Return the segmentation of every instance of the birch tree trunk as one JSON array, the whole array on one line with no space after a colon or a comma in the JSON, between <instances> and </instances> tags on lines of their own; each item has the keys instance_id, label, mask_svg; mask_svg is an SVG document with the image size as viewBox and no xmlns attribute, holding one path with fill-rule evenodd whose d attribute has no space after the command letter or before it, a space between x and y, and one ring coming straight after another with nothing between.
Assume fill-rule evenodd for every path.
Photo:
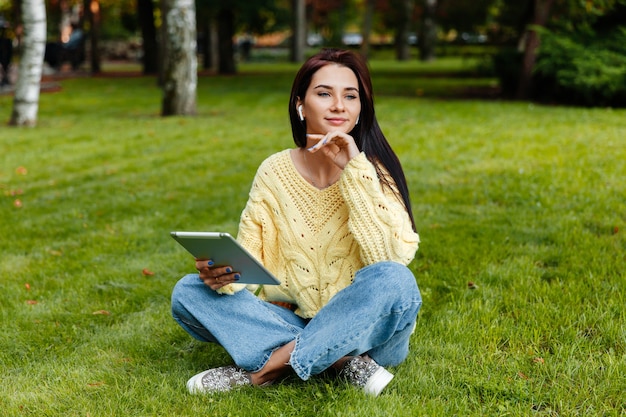
<instances>
[{"instance_id":1,"label":"birch tree trunk","mask_svg":"<svg viewBox=\"0 0 626 417\"><path fill-rule=\"evenodd\" d=\"M177 115L192 115L196 113L197 67L196 44L196 23L195 4L194 0L164 0L165 11L164 28L164 58L162 116Z\"/></svg>"},{"instance_id":2,"label":"birch tree trunk","mask_svg":"<svg viewBox=\"0 0 626 417\"><path fill-rule=\"evenodd\" d=\"M46 10L44 0L22 0L22 13L24 32L22 43L22 53L18 69L18 75L15 90L12 115L9 124L16 126L35 126L37 121L38 108L46 38Z\"/></svg>"}]
</instances>

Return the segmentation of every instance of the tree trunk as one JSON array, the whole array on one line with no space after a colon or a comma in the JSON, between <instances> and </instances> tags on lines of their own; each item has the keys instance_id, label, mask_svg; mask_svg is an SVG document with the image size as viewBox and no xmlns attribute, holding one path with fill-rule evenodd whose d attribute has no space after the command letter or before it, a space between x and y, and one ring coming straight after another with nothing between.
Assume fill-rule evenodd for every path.
<instances>
[{"instance_id":1,"label":"tree trunk","mask_svg":"<svg viewBox=\"0 0 626 417\"><path fill-rule=\"evenodd\" d=\"M38 108L46 38L46 10L44 0L22 0L22 11L24 31L21 56L14 97L13 110L9 124L17 126L35 126L37 121Z\"/></svg>"},{"instance_id":2,"label":"tree trunk","mask_svg":"<svg viewBox=\"0 0 626 417\"><path fill-rule=\"evenodd\" d=\"M410 48L408 39L410 30L411 18L413 10L413 0L400 0L398 6L400 9L399 18L397 24L397 28L395 41L396 53L396 59L399 61L405 61L410 59Z\"/></svg>"},{"instance_id":3,"label":"tree trunk","mask_svg":"<svg viewBox=\"0 0 626 417\"><path fill-rule=\"evenodd\" d=\"M218 71L219 65L220 56L219 49L219 42L218 23L215 17L212 17L211 21L210 32L210 42L211 64L211 68L216 71Z\"/></svg>"},{"instance_id":4,"label":"tree trunk","mask_svg":"<svg viewBox=\"0 0 626 417\"><path fill-rule=\"evenodd\" d=\"M203 18L202 29L202 37L203 41L200 49L203 60L202 65L203 69L217 72L219 59L218 48L219 50L217 27L218 25L217 20L214 15L207 16L206 14Z\"/></svg>"},{"instance_id":5,"label":"tree trunk","mask_svg":"<svg viewBox=\"0 0 626 417\"><path fill-rule=\"evenodd\" d=\"M210 44L211 40L210 23L208 19L207 19L201 23L198 23L199 35L199 39L202 39L202 41L198 46L198 50L202 57L202 68L206 70L210 70L213 63L211 53L211 46Z\"/></svg>"},{"instance_id":6,"label":"tree trunk","mask_svg":"<svg viewBox=\"0 0 626 417\"><path fill-rule=\"evenodd\" d=\"M524 53L520 78L516 95L516 99L524 100L530 98L532 87L532 78L536 57L536 51L540 44L539 36L534 27L539 26L543 27L547 23L554 0L534 0L534 11L531 24L527 29L525 35Z\"/></svg>"},{"instance_id":7,"label":"tree trunk","mask_svg":"<svg viewBox=\"0 0 626 417\"><path fill-rule=\"evenodd\" d=\"M196 43L196 28L195 5L194 0L165 0L166 6L166 12L164 22L164 39L166 47L166 58L164 62L163 98L162 105L162 116L177 115L192 115L196 113L197 68Z\"/></svg>"},{"instance_id":8,"label":"tree trunk","mask_svg":"<svg viewBox=\"0 0 626 417\"><path fill-rule=\"evenodd\" d=\"M159 0L161 20L161 25L159 29L159 47L160 53L158 58L159 62L159 70L157 78L157 85L163 89L165 84L165 71L169 54L168 48L167 29L167 22L164 16L167 16L169 9L168 0Z\"/></svg>"},{"instance_id":9,"label":"tree trunk","mask_svg":"<svg viewBox=\"0 0 626 417\"><path fill-rule=\"evenodd\" d=\"M143 54L142 61L144 74L158 74L158 50L156 36L156 29L154 19L154 8L152 0L138 0L137 3L139 23L140 23L142 35Z\"/></svg>"},{"instance_id":10,"label":"tree trunk","mask_svg":"<svg viewBox=\"0 0 626 417\"><path fill-rule=\"evenodd\" d=\"M307 33L306 10L305 0L292 0L293 8L293 24L292 31L293 35L291 59L292 62L300 62L304 61Z\"/></svg>"},{"instance_id":11,"label":"tree trunk","mask_svg":"<svg viewBox=\"0 0 626 417\"><path fill-rule=\"evenodd\" d=\"M219 10L217 17L218 31L218 52L219 56L218 61L218 70L219 74L228 75L236 73L236 68L234 58L233 38L235 33L235 16L233 10L228 8L223 8Z\"/></svg>"},{"instance_id":12,"label":"tree trunk","mask_svg":"<svg viewBox=\"0 0 626 417\"><path fill-rule=\"evenodd\" d=\"M360 50L361 54L365 59L369 59L371 43L370 40L372 31L374 10L375 6L376 0L366 0L364 16L362 35L362 42Z\"/></svg>"},{"instance_id":13,"label":"tree trunk","mask_svg":"<svg viewBox=\"0 0 626 417\"><path fill-rule=\"evenodd\" d=\"M215 17L211 17L209 24L208 35L209 40L208 45L208 53L210 57L210 69L217 72L219 67L219 62L220 58L219 51L219 44L218 23Z\"/></svg>"},{"instance_id":14,"label":"tree trunk","mask_svg":"<svg viewBox=\"0 0 626 417\"><path fill-rule=\"evenodd\" d=\"M432 61L435 57L435 49L437 41L437 27L435 18L437 5L437 0L423 0L424 11L423 16L420 36L419 39L420 59L423 61Z\"/></svg>"},{"instance_id":15,"label":"tree trunk","mask_svg":"<svg viewBox=\"0 0 626 417\"><path fill-rule=\"evenodd\" d=\"M89 24L90 57L90 66L92 74L97 74L101 72L101 59L99 47L101 18L100 5L99 0L84 0L84 8Z\"/></svg>"}]
</instances>

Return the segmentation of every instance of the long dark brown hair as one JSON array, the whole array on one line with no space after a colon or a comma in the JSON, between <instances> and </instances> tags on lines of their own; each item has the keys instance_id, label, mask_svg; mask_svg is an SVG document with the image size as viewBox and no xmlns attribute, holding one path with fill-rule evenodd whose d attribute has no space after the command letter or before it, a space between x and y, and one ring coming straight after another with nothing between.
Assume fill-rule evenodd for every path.
<instances>
[{"instance_id":1,"label":"long dark brown hair","mask_svg":"<svg viewBox=\"0 0 626 417\"><path fill-rule=\"evenodd\" d=\"M358 80L361 109L359 122L349 134L353 137L359 150L365 153L367 157L375 166L382 184L393 189L385 180L381 166L390 174L394 181L411 220L413 229L416 230L405 176L399 160L382 132L376 119L371 78L367 65L360 55L350 50L332 49L325 49L307 60L297 73L293 83L289 104L289 114L294 142L299 147L304 148L307 142L306 135L306 122L300 120L296 108L298 100L304 98L313 76L321 68L330 64L336 64L344 66L352 70Z\"/></svg>"}]
</instances>

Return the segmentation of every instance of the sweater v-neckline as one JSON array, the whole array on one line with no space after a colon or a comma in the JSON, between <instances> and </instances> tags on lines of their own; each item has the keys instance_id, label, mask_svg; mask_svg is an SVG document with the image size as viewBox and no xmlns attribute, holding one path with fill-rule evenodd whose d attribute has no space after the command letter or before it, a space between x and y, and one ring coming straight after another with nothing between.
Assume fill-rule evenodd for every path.
<instances>
[{"instance_id":1,"label":"sweater v-neckline","mask_svg":"<svg viewBox=\"0 0 626 417\"><path fill-rule=\"evenodd\" d=\"M296 166L292 152L296 153L299 148L293 148L291 149L287 149L286 152L290 163L289 164L291 168L299 179L299 181L304 182L309 188L318 192L323 193L328 191L332 189L337 185L338 187L339 179L325 188L319 188L307 180L298 170Z\"/></svg>"}]
</instances>

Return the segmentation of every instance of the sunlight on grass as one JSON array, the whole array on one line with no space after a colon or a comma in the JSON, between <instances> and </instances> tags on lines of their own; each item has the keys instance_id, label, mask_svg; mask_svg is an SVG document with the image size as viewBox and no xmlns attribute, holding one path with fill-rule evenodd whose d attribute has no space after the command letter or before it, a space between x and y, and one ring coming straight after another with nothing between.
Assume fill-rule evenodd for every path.
<instances>
[{"instance_id":1,"label":"sunlight on grass","mask_svg":"<svg viewBox=\"0 0 626 417\"><path fill-rule=\"evenodd\" d=\"M234 234L257 166L267 155L293 145L287 117L287 102L295 65L289 64L248 63L237 77L202 76L198 84L198 117L159 118L160 91L151 77L64 79L59 93L41 95L39 126L31 129L0 128L0 291L4 293L1 305L0 365L4 371L1 392L4 415L144 415L411 416L415 415L616 416L625 413L626 323L626 237L626 114L624 110L553 107L506 101L467 99L467 88L490 88L492 79L433 76L433 72L471 73L471 61L449 58L432 64L372 62L379 121L404 165L422 244L412 265L425 300L407 362L391 371L397 376L381 398L368 398L327 375L303 382L291 377L284 384L209 397L189 397L183 383L197 371L230 362L223 349L191 340L169 317L169 296L176 279L194 269L192 260L167 234L173 229L221 229ZM0 118L9 119L12 97L0 95Z\"/></svg>"}]
</instances>

